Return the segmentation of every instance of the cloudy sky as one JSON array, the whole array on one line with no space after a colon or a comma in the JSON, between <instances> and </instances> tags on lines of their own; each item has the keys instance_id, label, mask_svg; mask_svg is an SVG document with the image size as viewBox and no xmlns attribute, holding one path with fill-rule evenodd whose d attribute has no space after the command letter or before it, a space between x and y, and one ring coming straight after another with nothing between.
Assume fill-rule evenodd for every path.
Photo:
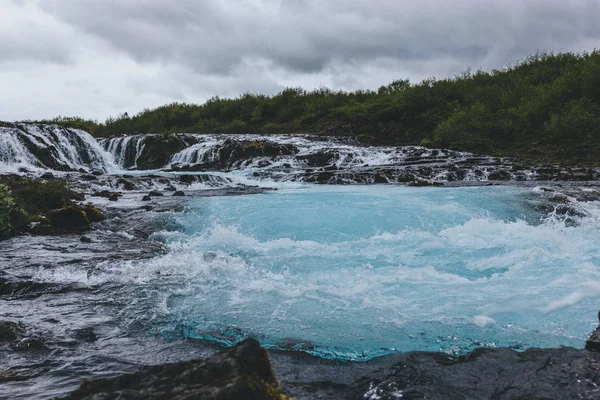
<instances>
[{"instance_id":1,"label":"cloudy sky","mask_svg":"<svg viewBox=\"0 0 600 400\"><path fill-rule=\"evenodd\" d=\"M102 120L109 116L124 112L134 113L174 101L199 103L213 96L235 96L244 92L275 93L287 86L301 86L308 89L324 86L339 89L375 88L400 77L418 81L425 78L453 76L469 68L501 68L537 51L589 51L600 45L600 0L187 0L0 0L0 120L35 119L74 115Z\"/></svg>"}]
</instances>

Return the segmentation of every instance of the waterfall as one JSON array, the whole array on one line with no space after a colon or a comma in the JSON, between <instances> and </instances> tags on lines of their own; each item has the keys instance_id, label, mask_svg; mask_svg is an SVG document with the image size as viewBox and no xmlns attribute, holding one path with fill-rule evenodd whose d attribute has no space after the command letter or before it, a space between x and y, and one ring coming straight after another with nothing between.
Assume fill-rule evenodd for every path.
<instances>
[{"instance_id":1,"label":"waterfall","mask_svg":"<svg viewBox=\"0 0 600 400\"><path fill-rule=\"evenodd\" d=\"M82 169L87 170L100 170L104 172L113 172L118 170L111 155L103 149L89 133L76 129L66 128L56 125L22 124L11 124L3 123L0 127L0 172L17 172L23 169L31 171L48 170L56 170L69 171Z\"/></svg>"},{"instance_id":2,"label":"waterfall","mask_svg":"<svg viewBox=\"0 0 600 400\"><path fill-rule=\"evenodd\" d=\"M115 161L121 168L130 169L137 169L137 163L145 148L145 141L146 135L128 135L126 136L115 137L101 140L100 143L106 151L113 155Z\"/></svg>"}]
</instances>

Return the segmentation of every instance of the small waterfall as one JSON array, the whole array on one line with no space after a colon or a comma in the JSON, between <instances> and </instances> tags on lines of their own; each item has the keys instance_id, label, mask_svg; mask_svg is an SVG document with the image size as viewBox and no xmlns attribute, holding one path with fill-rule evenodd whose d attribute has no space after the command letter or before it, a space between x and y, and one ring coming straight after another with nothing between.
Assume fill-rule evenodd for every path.
<instances>
[{"instance_id":1,"label":"small waterfall","mask_svg":"<svg viewBox=\"0 0 600 400\"><path fill-rule=\"evenodd\" d=\"M20 124L5 124L0 129L0 172L17 172L20 168L33 171L50 169L67 171L83 169L88 170L101 170L105 172L112 172L118 169L114 163L111 155L106 152L90 134L81 130L61 127L57 125Z\"/></svg>"},{"instance_id":2,"label":"small waterfall","mask_svg":"<svg viewBox=\"0 0 600 400\"><path fill-rule=\"evenodd\" d=\"M115 137L101 140L100 143L106 151L113 155L115 161L121 168L130 169L135 169L138 167L137 163L145 148L145 141L146 135L129 135L125 136Z\"/></svg>"}]
</instances>

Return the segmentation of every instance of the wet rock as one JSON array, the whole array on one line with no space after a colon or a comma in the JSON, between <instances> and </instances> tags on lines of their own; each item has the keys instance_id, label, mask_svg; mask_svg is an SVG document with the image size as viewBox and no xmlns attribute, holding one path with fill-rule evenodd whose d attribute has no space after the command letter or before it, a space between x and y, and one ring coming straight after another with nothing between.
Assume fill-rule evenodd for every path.
<instances>
[{"instance_id":1,"label":"wet rock","mask_svg":"<svg viewBox=\"0 0 600 400\"><path fill-rule=\"evenodd\" d=\"M36 338L29 338L29 337L21 340L14 344L13 349L20 351L38 351L49 350L45 343L41 340Z\"/></svg>"},{"instance_id":2,"label":"wet rock","mask_svg":"<svg viewBox=\"0 0 600 400\"><path fill-rule=\"evenodd\" d=\"M81 207L81 208L86 214L90 222L99 222L104 220L105 218L101 211L92 204L86 204L86 205Z\"/></svg>"},{"instance_id":3,"label":"wet rock","mask_svg":"<svg viewBox=\"0 0 600 400\"><path fill-rule=\"evenodd\" d=\"M103 172L99 170L95 170L90 173L95 176L99 176L103 175Z\"/></svg>"},{"instance_id":4,"label":"wet rock","mask_svg":"<svg viewBox=\"0 0 600 400\"><path fill-rule=\"evenodd\" d=\"M599 325L594 331L591 335L586 342L585 347L586 350L597 351L595 352L600 352L600 323ZM598 314L599 322L600 320L600 311Z\"/></svg>"},{"instance_id":5,"label":"wet rock","mask_svg":"<svg viewBox=\"0 0 600 400\"><path fill-rule=\"evenodd\" d=\"M134 190L136 189L136 185L132 182L124 178L119 178L116 184L118 188L122 188L129 191Z\"/></svg>"},{"instance_id":6,"label":"wet rock","mask_svg":"<svg viewBox=\"0 0 600 400\"><path fill-rule=\"evenodd\" d=\"M167 191L174 192L178 190L173 186L167 186L165 189L165 191Z\"/></svg>"},{"instance_id":7,"label":"wet rock","mask_svg":"<svg viewBox=\"0 0 600 400\"><path fill-rule=\"evenodd\" d=\"M80 176L80 180L81 179L85 181L94 181L98 180L98 177L90 174L84 174Z\"/></svg>"},{"instance_id":8,"label":"wet rock","mask_svg":"<svg viewBox=\"0 0 600 400\"><path fill-rule=\"evenodd\" d=\"M60 230L86 230L90 228L90 221L85 212L75 207L64 207L66 208L48 211L47 216L54 228Z\"/></svg>"},{"instance_id":9,"label":"wet rock","mask_svg":"<svg viewBox=\"0 0 600 400\"><path fill-rule=\"evenodd\" d=\"M124 375L113 379L102 379L90 382L84 381L81 387L63 399L68 400L79 399L83 400L116 398L129 399L167 399L171 400L198 399L273 399L282 400L286 398L281 394L278 381L274 373L267 353L255 340L249 339L230 349L218 353L203 361L190 361L144 368L135 374Z\"/></svg>"},{"instance_id":10,"label":"wet rock","mask_svg":"<svg viewBox=\"0 0 600 400\"><path fill-rule=\"evenodd\" d=\"M154 207L149 205L145 205L141 207L140 208L146 211L150 211L154 209Z\"/></svg>"},{"instance_id":11,"label":"wet rock","mask_svg":"<svg viewBox=\"0 0 600 400\"><path fill-rule=\"evenodd\" d=\"M85 236L81 236L80 238L80 242L85 243L91 243L92 241L89 237Z\"/></svg>"},{"instance_id":12,"label":"wet rock","mask_svg":"<svg viewBox=\"0 0 600 400\"><path fill-rule=\"evenodd\" d=\"M185 193L182 191L177 191L173 193L173 197L174 196L182 197L185 196Z\"/></svg>"},{"instance_id":13,"label":"wet rock","mask_svg":"<svg viewBox=\"0 0 600 400\"><path fill-rule=\"evenodd\" d=\"M142 201L151 201L152 198L150 197L152 196L146 195L144 197L143 195Z\"/></svg>"},{"instance_id":14,"label":"wet rock","mask_svg":"<svg viewBox=\"0 0 600 400\"><path fill-rule=\"evenodd\" d=\"M164 196L164 194L162 192L158 191L150 191L148 194L149 196L158 197Z\"/></svg>"},{"instance_id":15,"label":"wet rock","mask_svg":"<svg viewBox=\"0 0 600 400\"><path fill-rule=\"evenodd\" d=\"M331 164L340 158L338 152L328 152L324 151L322 152L318 152L316 153L299 156L296 157L298 161L304 162L307 166L312 167L324 167Z\"/></svg>"},{"instance_id":16,"label":"wet rock","mask_svg":"<svg viewBox=\"0 0 600 400\"><path fill-rule=\"evenodd\" d=\"M189 137L185 137L181 135L174 135L148 135L143 139L144 146L137 160L137 167L144 170L161 168L166 165L173 155L188 147L191 143ZM132 166L135 160L133 159L128 161Z\"/></svg>"},{"instance_id":17,"label":"wet rock","mask_svg":"<svg viewBox=\"0 0 600 400\"><path fill-rule=\"evenodd\" d=\"M93 196L97 197L110 198L113 193L115 193L107 190L102 190L104 191L97 191L92 194Z\"/></svg>"},{"instance_id":18,"label":"wet rock","mask_svg":"<svg viewBox=\"0 0 600 400\"><path fill-rule=\"evenodd\" d=\"M49 172L42 174L40 178L46 180L51 180L55 179L55 178L54 174L53 174Z\"/></svg>"},{"instance_id":19,"label":"wet rock","mask_svg":"<svg viewBox=\"0 0 600 400\"><path fill-rule=\"evenodd\" d=\"M109 201L118 201L119 197L119 194L115 192L111 194L108 198Z\"/></svg>"},{"instance_id":20,"label":"wet rock","mask_svg":"<svg viewBox=\"0 0 600 400\"><path fill-rule=\"evenodd\" d=\"M488 180L493 181L507 181L511 179L512 175L508 171L502 170L492 171L488 176Z\"/></svg>"},{"instance_id":21,"label":"wet rock","mask_svg":"<svg viewBox=\"0 0 600 400\"><path fill-rule=\"evenodd\" d=\"M98 337L92 328L84 328L80 329L77 329L72 332L72 336L77 339L85 342L92 343L98 340Z\"/></svg>"},{"instance_id":22,"label":"wet rock","mask_svg":"<svg viewBox=\"0 0 600 400\"><path fill-rule=\"evenodd\" d=\"M25 331L24 327L20 324L14 322L8 321L0 321L0 344L6 344L20 340L23 338Z\"/></svg>"},{"instance_id":23,"label":"wet rock","mask_svg":"<svg viewBox=\"0 0 600 400\"><path fill-rule=\"evenodd\" d=\"M47 236L54 235L55 233L54 229L51 224L47 222L43 223L41 222L37 222L32 225L29 232L33 235L42 236Z\"/></svg>"}]
</instances>

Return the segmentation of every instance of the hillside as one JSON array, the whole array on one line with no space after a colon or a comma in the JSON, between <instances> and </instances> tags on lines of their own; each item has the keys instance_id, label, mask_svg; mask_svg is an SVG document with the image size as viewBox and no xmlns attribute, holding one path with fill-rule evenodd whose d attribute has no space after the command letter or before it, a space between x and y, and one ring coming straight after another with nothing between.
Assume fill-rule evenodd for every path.
<instances>
[{"instance_id":1,"label":"hillside","mask_svg":"<svg viewBox=\"0 0 600 400\"><path fill-rule=\"evenodd\" d=\"M164 133L183 132L206 133L312 133L352 136L366 143L378 145L403 145L420 144L495 155L513 156L533 161L596 165L600 164L600 51L589 53L536 54L502 70L466 72L457 77L441 79L432 78L416 84L400 79L375 91L361 90L353 92L333 91L326 88L310 91L299 88L288 88L273 96L244 94L234 99L213 98L201 105L174 103L151 110L147 109L132 117L126 113L101 123L75 117L69 118L60 117L48 122L84 129L99 137L133 133Z\"/></svg>"}]
</instances>

